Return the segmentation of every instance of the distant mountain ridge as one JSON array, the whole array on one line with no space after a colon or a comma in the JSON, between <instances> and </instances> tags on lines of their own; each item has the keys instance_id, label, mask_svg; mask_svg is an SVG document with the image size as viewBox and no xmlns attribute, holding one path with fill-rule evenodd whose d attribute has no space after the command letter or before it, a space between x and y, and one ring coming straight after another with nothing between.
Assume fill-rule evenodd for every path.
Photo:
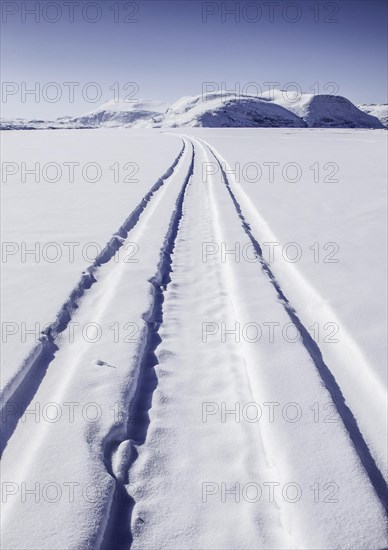
<instances>
[{"instance_id":1,"label":"distant mountain ridge","mask_svg":"<svg viewBox=\"0 0 388 550\"><path fill-rule=\"evenodd\" d=\"M358 128L381 129L388 126L387 105L363 105L357 106L342 96L287 93L279 90L262 94L260 97L222 92L211 92L203 95L183 97L171 105L159 101L145 100L134 101L130 103L110 101L84 115L76 117L60 117L55 121L27 120L17 119L11 121L1 120L0 128L7 130L14 129L39 129L121 127L158 128L199 127L218 128L222 127L245 128L266 127L279 128Z\"/></svg>"},{"instance_id":2,"label":"distant mountain ridge","mask_svg":"<svg viewBox=\"0 0 388 550\"><path fill-rule=\"evenodd\" d=\"M306 124L297 115L281 106L265 99L252 96L241 96L236 98L232 95L225 95L221 93L210 93L205 95L190 97L183 97L172 105L166 112L161 120L156 123L163 127L291 127L306 127Z\"/></svg>"}]
</instances>

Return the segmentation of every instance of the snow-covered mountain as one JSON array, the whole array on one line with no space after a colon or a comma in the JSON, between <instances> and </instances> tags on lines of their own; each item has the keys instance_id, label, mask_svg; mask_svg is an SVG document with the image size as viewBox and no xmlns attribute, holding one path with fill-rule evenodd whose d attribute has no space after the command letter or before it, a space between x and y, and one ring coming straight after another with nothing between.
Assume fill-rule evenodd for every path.
<instances>
[{"instance_id":1,"label":"snow-covered mountain","mask_svg":"<svg viewBox=\"0 0 388 550\"><path fill-rule=\"evenodd\" d=\"M290 127L304 127L307 125L297 115L281 106L267 100L251 96L241 96L237 98L232 94L228 96L224 93L210 93L205 95L184 97L179 100L170 107L159 124L165 127Z\"/></svg>"},{"instance_id":2,"label":"snow-covered mountain","mask_svg":"<svg viewBox=\"0 0 388 550\"><path fill-rule=\"evenodd\" d=\"M5 119L1 118L0 121L0 130L24 130L31 129L50 128L54 125L62 123L57 122L38 120L28 120L19 118L11 119Z\"/></svg>"},{"instance_id":3,"label":"snow-covered mountain","mask_svg":"<svg viewBox=\"0 0 388 550\"><path fill-rule=\"evenodd\" d=\"M55 121L27 121L23 120L1 121L0 128L4 129L79 128L120 127L166 128L185 127L248 127L286 127L301 128L305 127L322 128L365 128L378 129L388 125L387 105L364 105L359 108L342 96L287 93L279 90L262 94L260 97L245 95L237 96L233 93L215 92L203 95L183 97L170 106L160 101L144 100L133 102L116 102L112 100L81 116L59 118Z\"/></svg>"},{"instance_id":4,"label":"snow-covered mountain","mask_svg":"<svg viewBox=\"0 0 388 550\"><path fill-rule=\"evenodd\" d=\"M103 111L120 113L123 112L129 112L140 111L156 113L164 113L168 109L169 105L168 103L157 100L147 99L141 99L139 100L128 101L124 100L121 101L117 100L112 100L108 101L102 105L97 107L88 114L91 114Z\"/></svg>"},{"instance_id":5,"label":"snow-covered mountain","mask_svg":"<svg viewBox=\"0 0 388 550\"><path fill-rule=\"evenodd\" d=\"M362 104L357 107L362 111L379 119L382 124L386 127L388 127L388 104Z\"/></svg>"},{"instance_id":6,"label":"snow-covered mountain","mask_svg":"<svg viewBox=\"0 0 388 550\"><path fill-rule=\"evenodd\" d=\"M326 95L303 94L284 92L280 90L276 90L262 95L264 97L285 108L293 112L306 122L308 127L358 128L381 128L382 124L376 116L363 111L358 108L351 102L342 96Z\"/></svg>"},{"instance_id":7,"label":"snow-covered mountain","mask_svg":"<svg viewBox=\"0 0 388 550\"><path fill-rule=\"evenodd\" d=\"M167 110L169 105L160 101L148 100L142 100L130 102L118 101L111 100L105 103L101 106L82 116L71 118L69 123L84 127L115 126L153 126L155 119L159 119L161 114Z\"/></svg>"},{"instance_id":8,"label":"snow-covered mountain","mask_svg":"<svg viewBox=\"0 0 388 550\"><path fill-rule=\"evenodd\" d=\"M153 117L160 115L157 113L141 110L117 111L102 110L92 114L85 115L71 119L71 123L84 127L98 127L103 126L120 127L143 126L141 125L147 126L152 125Z\"/></svg>"}]
</instances>

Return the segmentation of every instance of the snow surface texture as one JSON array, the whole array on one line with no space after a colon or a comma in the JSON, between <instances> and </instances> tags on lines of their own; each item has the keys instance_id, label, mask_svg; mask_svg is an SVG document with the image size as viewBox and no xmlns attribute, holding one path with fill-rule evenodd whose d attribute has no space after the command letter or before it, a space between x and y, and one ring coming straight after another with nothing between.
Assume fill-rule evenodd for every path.
<instances>
[{"instance_id":1,"label":"snow surface texture","mask_svg":"<svg viewBox=\"0 0 388 550\"><path fill-rule=\"evenodd\" d=\"M2 265L8 299L4 320L28 321L28 328L38 319L49 325L36 348L17 334L2 345L8 358L3 397L1 546L10 550L115 549L327 549L378 550L386 547L386 405L382 362L386 348L386 321L384 309L385 212L382 205L386 176L385 159L386 131L287 129L191 129L184 131L131 130L12 132L2 134L5 159L10 162L89 161L91 150L104 168L100 182L20 183L20 173L2 184L6 240L20 242L69 241L108 243L103 254L87 263L76 253L76 262L25 262L15 253ZM299 181L285 180L283 170L253 182L240 168L273 162L298 164L303 170ZM112 182L112 159L139 163L138 182ZM282 253L270 259L265 243L298 244L304 252L299 262L289 262ZM325 172L326 162L339 165L338 178L314 180L314 162ZM322 247L328 242L339 244L338 263L322 261L333 251ZM137 243L136 262L127 262L128 245ZM92 322L101 327L98 339L83 329ZM333 343L324 326L335 323L339 329ZM309 246L320 243L320 261L315 262ZM257 340L253 325L262 327L263 335ZM270 339L267 326L280 327Z\"/></svg>"},{"instance_id":2,"label":"snow surface texture","mask_svg":"<svg viewBox=\"0 0 388 550\"><path fill-rule=\"evenodd\" d=\"M120 127L160 127L164 128L185 127L239 127L272 127L276 128L292 127L296 128L307 127L358 128L383 128L384 123L381 119L380 108L373 111L358 108L345 98L339 96L327 95L300 94L276 90L258 97L220 92L214 92L192 97L183 97L171 106L159 101L143 100L128 103L111 101L82 116L76 117L63 117L53 122L14 120L16 121L2 121L0 127L4 129L77 128Z\"/></svg>"}]
</instances>

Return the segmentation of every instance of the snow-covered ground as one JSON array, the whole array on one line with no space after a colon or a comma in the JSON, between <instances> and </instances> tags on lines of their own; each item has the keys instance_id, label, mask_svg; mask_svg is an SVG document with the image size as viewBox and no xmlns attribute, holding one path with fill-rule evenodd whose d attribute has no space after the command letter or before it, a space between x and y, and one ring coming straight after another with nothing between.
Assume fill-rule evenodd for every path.
<instances>
[{"instance_id":1,"label":"snow-covered ground","mask_svg":"<svg viewBox=\"0 0 388 550\"><path fill-rule=\"evenodd\" d=\"M385 285L386 257L386 131L286 128L288 129L180 129L170 130L123 129L3 132L3 194L3 321L2 548L59 549L172 548L177 549L382 549L388 545L385 528L387 463L385 375L386 339ZM40 181L22 171L39 162ZM37 331L49 325L42 335L26 334L37 322ZM40 245L35 257L27 253L36 243ZM63 177L54 182L58 165ZM271 113L283 111L270 103ZM75 171L69 182L69 162Z\"/></svg>"},{"instance_id":2,"label":"snow-covered ground","mask_svg":"<svg viewBox=\"0 0 388 550\"><path fill-rule=\"evenodd\" d=\"M2 135L2 154L4 161L2 167L2 260L3 276L2 317L8 332L3 350L3 364L1 374L1 390L7 387L45 326L54 321L58 312L80 280L83 270L92 265L97 254L103 251L107 243L125 222L131 213L180 152L182 142L179 138L147 132L132 134L125 130L104 130L99 132L77 131L8 132ZM130 261L137 260L139 252L135 243L121 251L121 257Z\"/></svg>"}]
</instances>

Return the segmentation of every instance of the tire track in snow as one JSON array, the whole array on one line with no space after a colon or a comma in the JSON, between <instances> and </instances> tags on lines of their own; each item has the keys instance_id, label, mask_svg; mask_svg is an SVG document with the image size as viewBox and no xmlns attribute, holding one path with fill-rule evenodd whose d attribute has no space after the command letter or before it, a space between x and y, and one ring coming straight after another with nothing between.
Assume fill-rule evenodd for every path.
<instances>
[{"instance_id":1,"label":"tire track in snow","mask_svg":"<svg viewBox=\"0 0 388 550\"><path fill-rule=\"evenodd\" d=\"M201 165L207 157L204 147L194 140L196 152L196 163L193 181L188 190L174 255L172 285L166 296L165 309L165 320L160 330L162 341L156 352L159 359L157 370L160 377L154 396L151 414L151 422L146 442L139 450L139 458L131 472L130 480L142 489L133 513L132 529L134 538L133 548L214 548L214 540L209 535L207 527L209 516L214 516L212 532L221 528L223 532L216 536L217 548L241 547L258 548L266 547L283 548L281 541L289 537L277 503L267 506L260 503L255 509L243 502L233 513L226 503L221 504L222 520L217 516L217 504L201 502L197 490L205 480L234 479L241 475L245 479L270 479L273 473L260 432L253 433L237 424L227 434L216 426L211 438L211 445L207 444L209 431L201 429L205 423L194 422L204 400L255 402L245 362L245 357L227 342L209 350L195 330L209 313L212 318L234 320L239 312L229 274L215 262L201 262L201 244L220 238L221 229L211 187L201 182ZM163 514L159 520L157 510L163 506ZM249 524L252 532L248 535L245 529ZM260 517L261 526L257 529L257 517ZM161 545L159 533L165 533ZM149 483L149 471L153 479ZM177 330L180 338L176 339Z\"/></svg>"},{"instance_id":2,"label":"tire track in snow","mask_svg":"<svg viewBox=\"0 0 388 550\"><path fill-rule=\"evenodd\" d=\"M387 420L386 407L386 394L384 385L370 363L359 342L355 339L338 313L326 298L319 293L313 280L307 279L303 271L297 268L296 264L273 259L272 269L281 287L290 289L287 293L294 303L298 305L299 316L306 326L316 323L324 324L329 320L336 323L341 333L340 343L334 346L324 342L320 345L321 351L332 371L341 389L350 408L358 421L360 430L364 435L376 463L382 472L386 472L387 456L387 447L381 435L386 429ZM228 175L230 185L250 226L253 233L261 243L279 242L279 236L273 231L244 187L237 182L228 163L220 153L214 149ZM374 418L379 418L380 422L375 422Z\"/></svg>"},{"instance_id":3,"label":"tire track in snow","mask_svg":"<svg viewBox=\"0 0 388 550\"><path fill-rule=\"evenodd\" d=\"M43 332L38 342L27 357L13 379L5 386L0 395L1 428L0 449L0 458L19 421L33 399L56 353L60 349L56 342L58 336L67 329L75 311L81 306L80 302L86 291L90 289L97 281L95 275L101 265L108 263L123 245L129 233L137 224L143 212L154 196L173 174L183 157L187 147L185 140L182 140L182 147L178 155L172 164L143 197L140 202L110 239L104 248L89 267L83 272L79 281L70 293L68 298L58 311L56 318Z\"/></svg>"},{"instance_id":4,"label":"tire track in snow","mask_svg":"<svg viewBox=\"0 0 388 550\"><path fill-rule=\"evenodd\" d=\"M133 399L130 406L131 410L125 430L123 435L123 426L114 426L109 434L105 438L103 451L105 467L116 483L115 491L113 496L106 527L102 537L101 550L112 550L128 549L132 544L131 521L131 516L135 501L129 493L127 488L129 471L138 456L136 447L143 444L146 439L149 423L148 411L151 407L153 393L157 385L157 379L155 369L157 362L155 352L160 342L159 329L163 321L163 308L164 294L170 281L170 275L172 268L172 257L183 211L183 205L187 187L193 174L195 153L192 145L192 156L189 169L177 199L176 206L171 218L169 229L165 237L164 244L160 252L160 259L155 276L149 281L153 288L153 300L148 313L144 316L147 326L147 334L143 350L138 362L138 375Z\"/></svg>"},{"instance_id":5,"label":"tire track in snow","mask_svg":"<svg viewBox=\"0 0 388 550\"><path fill-rule=\"evenodd\" d=\"M341 389L334 376L325 362L320 348L298 316L294 308L284 293L279 283L263 255L262 248L254 236L250 226L245 218L240 205L231 188L227 175L220 159L211 146L203 140L199 139L210 151L219 166L225 184L243 228L251 242L262 269L275 290L279 299L291 321L297 329L301 337L301 341L314 364L333 402L372 485L383 507L388 515L388 491L387 484L382 473L376 463L358 425L356 418L347 404Z\"/></svg>"}]
</instances>

